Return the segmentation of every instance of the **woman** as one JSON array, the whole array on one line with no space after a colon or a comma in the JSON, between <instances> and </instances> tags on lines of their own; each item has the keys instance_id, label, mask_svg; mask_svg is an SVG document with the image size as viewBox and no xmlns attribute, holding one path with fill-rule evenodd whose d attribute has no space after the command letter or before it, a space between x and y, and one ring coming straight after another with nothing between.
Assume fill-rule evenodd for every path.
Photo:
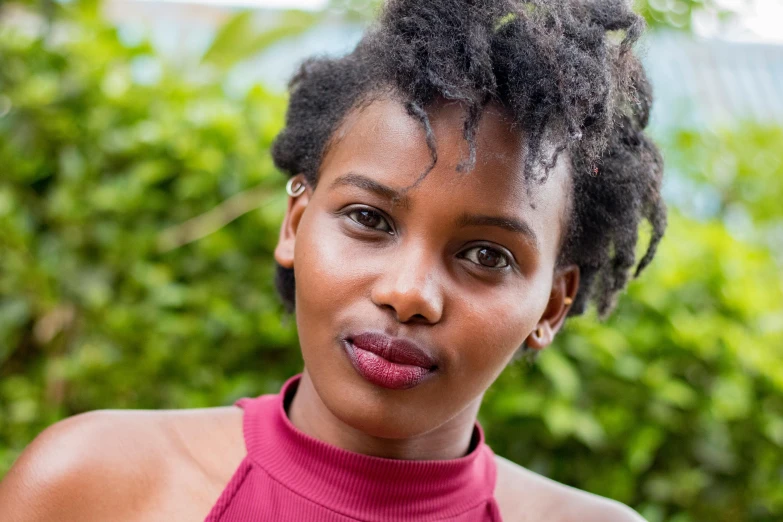
<instances>
[{"instance_id":1,"label":"woman","mask_svg":"<svg viewBox=\"0 0 783 522\"><path fill-rule=\"evenodd\" d=\"M582 313L590 301L606 316L635 263L638 226L646 218L652 225L651 243L636 267L636 275L650 262L665 227L665 208L660 197L662 165L659 153L644 132L651 102L647 80L631 49L644 24L621 0L427 0L390 0L377 23L348 57L307 61L292 81L287 125L274 145L274 160L290 176L288 205L275 254L280 295L296 317L304 363L304 372L289 379L278 394L240 400L232 407L170 411L100 411L77 416L49 427L28 447L0 487L0 512L4 521L206 520L210 521L291 520L630 521L641 519L627 507L551 481L493 454L476 419L484 393L511 360L523 353L538 353L550 344L568 316Z\"/></svg>"}]
</instances>

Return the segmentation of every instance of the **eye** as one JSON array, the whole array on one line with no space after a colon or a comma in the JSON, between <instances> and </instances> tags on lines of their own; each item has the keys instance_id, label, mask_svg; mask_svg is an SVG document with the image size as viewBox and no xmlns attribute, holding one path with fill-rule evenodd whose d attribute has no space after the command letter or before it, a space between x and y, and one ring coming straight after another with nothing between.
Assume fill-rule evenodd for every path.
<instances>
[{"instance_id":1,"label":"eye","mask_svg":"<svg viewBox=\"0 0 783 522\"><path fill-rule=\"evenodd\" d=\"M388 222L382 214L374 210L367 208L358 208L350 211L347 214L350 218L352 220L366 228L390 233L392 230Z\"/></svg>"},{"instance_id":2,"label":"eye","mask_svg":"<svg viewBox=\"0 0 783 522\"><path fill-rule=\"evenodd\" d=\"M498 250L485 246L478 246L466 250L461 256L480 266L492 269L497 269L504 268L510 265L508 255L503 253Z\"/></svg>"}]
</instances>

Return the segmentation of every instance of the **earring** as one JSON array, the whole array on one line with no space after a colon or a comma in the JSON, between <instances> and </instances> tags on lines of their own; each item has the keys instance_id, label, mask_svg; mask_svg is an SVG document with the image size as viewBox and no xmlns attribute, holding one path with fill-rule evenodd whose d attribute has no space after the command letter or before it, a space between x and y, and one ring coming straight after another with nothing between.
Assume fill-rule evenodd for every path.
<instances>
[{"instance_id":1,"label":"earring","mask_svg":"<svg viewBox=\"0 0 783 522\"><path fill-rule=\"evenodd\" d=\"M536 337L540 338L539 339L543 338L544 333L542 327L538 327L536 330Z\"/></svg>"},{"instance_id":2,"label":"earring","mask_svg":"<svg viewBox=\"0 0 783 522\"><path fill-rule=\"evenodd\" d=\"M286 185L286 191L288 195L295 198L302 194L305 190L305 183L297 176L296 176L289 179Z\"/></svg>"},{"instance_id":3,"label":"earring","mask_svg":"<svg viewBox=\"0 0 783 522\"><path fill-rule=\"evenodd\" d=\"M570 297L565 297L564 300L564 304L567 306L569 306L573 304L573 299Z\"/></svg>"}]
</instances>

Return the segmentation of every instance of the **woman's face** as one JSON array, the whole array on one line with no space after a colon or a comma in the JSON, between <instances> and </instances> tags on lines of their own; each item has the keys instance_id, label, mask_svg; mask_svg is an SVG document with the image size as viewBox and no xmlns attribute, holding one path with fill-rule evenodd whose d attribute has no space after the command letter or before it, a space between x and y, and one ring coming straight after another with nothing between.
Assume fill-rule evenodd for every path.
<instances>
[{"instance_id":1,"label":"woman's face","mask_svg":"<svg viewBox=\"0 0 783 522\"><path fill-rule=\"evenodd\" d=\"M526 339L535 350L547 346L567 315L563 297L575 295L578 285L577 268L556 269L555 265L566 224L569 178L567 161L561 157L546 183L529 185L524 179L524 135L511 128L499 107L491 105L484 111L477 134L477 160L475 170L462 174L455 167L468 156L468 146L463 135L464 107L442 101L428 110L437 145L438 163L425 179L396 202L392 196L414 183L432 162L423 128L396 99L382 98L352 112L339 128L322 163L317 188L290 201L275 257L281 265L294 269L296 281L296 317L305 367L323 403L339 420L370 435L387 438L407 438L427 433L470 411L474 416L484 393ZM391 388L363 375L350 354L357 355L376 377L410 375L410 368L400 368L359 349L351 343L365 332L413 342L436 360L436 366L411 372L420 378L415 386Z\"/></svg>"}]
</instances>

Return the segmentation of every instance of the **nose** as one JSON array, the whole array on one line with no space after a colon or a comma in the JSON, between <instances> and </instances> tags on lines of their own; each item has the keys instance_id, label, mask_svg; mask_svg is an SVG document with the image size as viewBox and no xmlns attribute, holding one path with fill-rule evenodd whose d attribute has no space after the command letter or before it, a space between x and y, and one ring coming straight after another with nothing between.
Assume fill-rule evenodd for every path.
<instances>
[{"instance_id":1,"label":"nose","mask_svg":"<svg viewBox=\"0 0 783 522\"><path fill-rule=\"evenodd\" d=\"M438 282L436 260L434 255L419 248L417 249L399 250L398 255L392 256L373 286L371 294L373 302L378 306L392 311L399 322L405 323L410 321L434 324L440 321L443 313L443 293Z\"/></svg>"}]
</instances>

